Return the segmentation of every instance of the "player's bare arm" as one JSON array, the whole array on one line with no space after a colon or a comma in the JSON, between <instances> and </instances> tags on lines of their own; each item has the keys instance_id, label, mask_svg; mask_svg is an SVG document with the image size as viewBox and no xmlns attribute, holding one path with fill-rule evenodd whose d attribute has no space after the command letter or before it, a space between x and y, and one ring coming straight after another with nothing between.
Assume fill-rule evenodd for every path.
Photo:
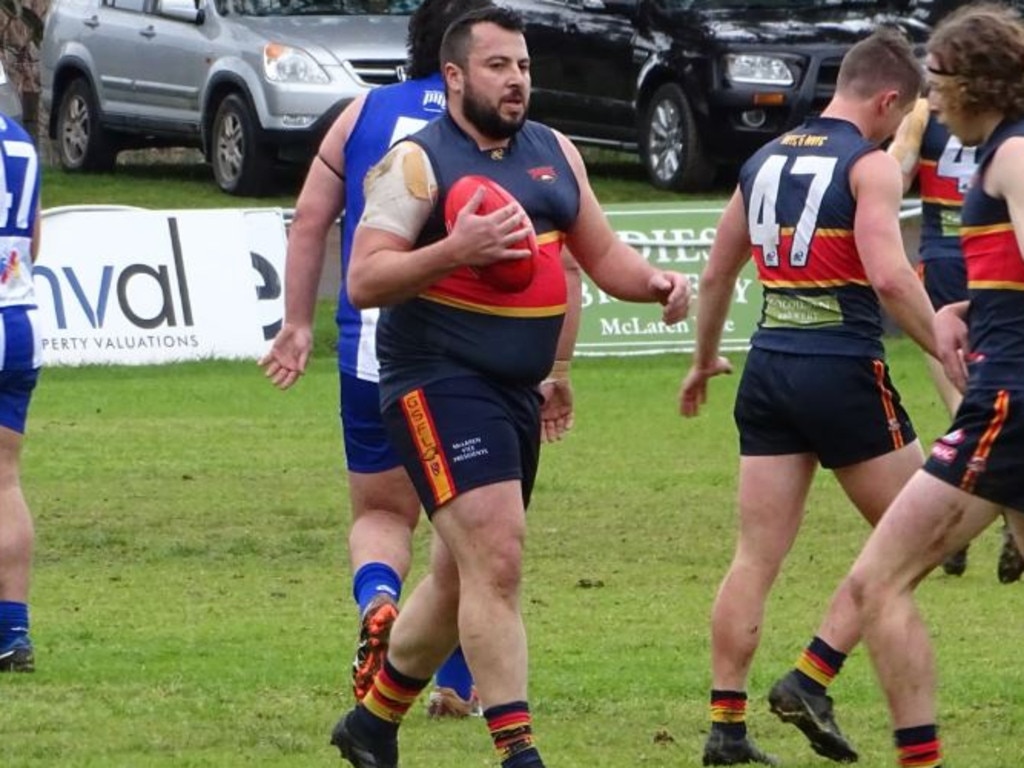
<instances>
[{"instance_id":1,"label":"player's bare arm","mask_svg":"<svg viewBox=\"0 0 1024 768\"><path fill-rule=\"evenodd\" d=\"M328 232L342 212L345 197L344 148L352 128L361 110L364 99L360 97L346 108L337 118L321 143L317 155L311 165L297 201L293 221L289 227L285 271L285 307L283 324L269 351L258 363L275 386L285 389L293 385L305 370L313 343L312 330L318 287L323 267Z\"/></svg>"},{"instance_id":2,"label":"player's bare arm","mask_svg":"<svg viewBox=\"0 0 1024 768\"><path fill-rule=\"evenodd\" d=\"M695 416L706 401L706 385L709 378L732 371L731 365L727 359L719 355L720 340L737 278L744 265L750 259L751 245L741 191L737 188L720 217L706 267L702 273L698 291L696 347L691 368L684 379L680 392L680 412L687 417Z\"/></svg>"},{"instance_id":3,"label":"player's bare arm","mask_svg":"<svg viewBox=\"0 0 1024 768\"><path fill-rule=\"evenodd\" d=\"M1014 137L1006 141L1001 145L992 161L988 166L984 178L985 192L991 196L1005 200L1009 211L1019 249L1024 253L1024 137Z\"/></svg>"},{"instance_id":4,"label":"player's bare arm","mask_svg":"<svg viewBox=\"0 0 1024 768\"><path fill-rule=\"evenodd\" d=\"M367 176L365 212L355 234L349 268L347 289L353 305L360 308L388 305L411 299L459 266L484 266L503 259L523 258L523 250L510 247L522 240L524 227L530 227L528 218L519 204L511 204L491 213L480 215L476 213L484 197L483 187L471 196L458 215L449 234L436 242L420 248L413 247L437 200L438 192L436 177L423 150L413 142L399 142Z\"/></svg>"},{"instance_id":5,"label":"player's bare arm","mask_svg":"<svg viewBox=\"0 0 1024 768\"><path fill-rule=\"evenodd\" d=\"M668 323L675 323L687 316L690 297L690 285L685 276L677 272L656 270L634 249L620 240L611 227L591 187L583 160L578 151L564 135L556 133L561 146L575 174L580 190L580 204L578 216L567 234L567 243L583 269L603 291L624 301L646 302L657 301L664 306L663 319Z\"/></svg>"},{"instance_id":6,"label":"player's bare arm","mask_svg":"<svg viewBox=\"0 0 1024 768\"><path fill-rule=\"evenodd\" d=\"M910 188L917 174L920 158L920 150L929 115L929 106L926 98L918 98L911 112L907 114L899 126L887 152L899 162L903 180L903 189L904 193Z\"/></svg>"},{"instance_id":7,"label":"player's bare arm","mask_svg":"<svg viewBox=\"0 0 1024 768\"><path fill-rule=\"evenodd\" d=\"M561 256L567 287L566 311L556 349L556 358L550 373L541 384L540 389L543 400L541 411L542 440L547 443L559 440L573 427L573 394L569 373L580 325L582 306L582 281L580 267L568 248L563 248Z\"/></svg>"},{"instance_id":8,"label":"player's bare arm","mask_svg":"<svg viewBox=\"0 0 1024 768\"><path fill-rule=\"evenodd\" d=\"M285 324L299 324L308 325L312 323L317 290L325 256L324 247L330 230L343 210L345 191L344 149L349 135L361 111L365 99L361 97L345 108L335 121L325 136L311 165L296 204L294 218L289 228L288 246L286 260Z\"/></svg>"},{"instance_id":9,"label":"player's bare arm","mask_svg":"<svg viewBox=\"0 0 1024 768\"><path fill-rule=\"evenodd\" d=\"M906 257L899 222L899 214L902 197L902 181L897 163L893 157L880 150L863 155L853 166L850 175L851 188L857 201L854 225L854 237L868 280L886 311L903 331L930 354L937 357L933 329L934 312L925 290Z\"/></svg>"},{"instance_id":10,"label":"player's bare arm","mask_svg":"<svg viewBox=\"0 0 1024 768\"><path fill-rule=\"evenodd\" d=\"M708 262L701 275L699 290L697 346L694 357L694 366L702 370L711 370L717 367L719 343L738 276L751 255L751 245L742 196L738 187L727 204L717 225L715 238L709 253Z\"/></svg>"},{"instance_id":11,"label":"player's bare arm","mask_svg":"<svg viewBox=\"0 0 1024 768\"><path fill-rule=\"evenodd\" d=\"M942 364L945 375L961 394L966 391L967 379L966 356L969 350L966 317L970 301L961 301L944 306L935 315L934 330L939 359Z\"/></svg>"}]
</instances>

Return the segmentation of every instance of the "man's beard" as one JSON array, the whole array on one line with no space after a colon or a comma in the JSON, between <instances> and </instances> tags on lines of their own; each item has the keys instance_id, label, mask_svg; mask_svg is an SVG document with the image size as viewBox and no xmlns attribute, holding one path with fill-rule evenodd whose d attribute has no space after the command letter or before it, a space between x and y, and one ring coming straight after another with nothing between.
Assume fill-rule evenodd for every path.
<instances>
[{"instance_id":1,"label":"man's beard","mask_svg":"<svg viewBox=\"0 0 1024 768\"><path fill-rule=\"evenodd\" d=\"M476 97L475 91L467 85L463 100L463 112L466 119L471 124L484 136L494 139L507 139L515 135L521 128L526 118L526 111L525 107L521 117L516 119L504 119L496 109L491 108L485 103Z\"/></svg>"}]
</instances>

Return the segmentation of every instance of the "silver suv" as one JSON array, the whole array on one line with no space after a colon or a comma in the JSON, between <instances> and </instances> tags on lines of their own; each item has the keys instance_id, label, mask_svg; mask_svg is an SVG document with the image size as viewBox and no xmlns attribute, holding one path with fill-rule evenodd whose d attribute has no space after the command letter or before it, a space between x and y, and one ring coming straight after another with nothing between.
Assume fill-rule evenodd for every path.
<instances>
[{"instance_id":1,"label":"silver suv","mask_svg":"<svg viewBox=\"0 0 1024 768\"><path fill-rule=\"evenodd\" d=\"M265 191L275 161L304 162L310 158L325 130L348 102L374 86L398 81L404 64L408 17L422 0L54 0L46 21L40 59L43 105L49 109L48 134L54 140L61 165L69 171L110 171L120 150L147 147L183 146L201 148L221 189L232 194L255 195Z\"/></svg>"}]
</instances>

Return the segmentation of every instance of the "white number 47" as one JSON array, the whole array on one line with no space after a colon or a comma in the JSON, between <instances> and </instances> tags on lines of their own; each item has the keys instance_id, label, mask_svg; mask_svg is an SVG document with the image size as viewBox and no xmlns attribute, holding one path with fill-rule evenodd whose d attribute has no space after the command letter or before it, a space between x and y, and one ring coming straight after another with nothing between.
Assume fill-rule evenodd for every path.
<instances>
[{"instance_id":1,"label":"white number 47","mask_svg":"<svg viewBox=\"0 0 1024 768\"><path fill-rule=\"evenodd\" d=\"M778 266L781 231L777 216L777 206L779 191L788 157L783 155L769 155L761 166L752 185L748 216L749 233L752 244L761 247L765 266ZM806 266L811 241L816 230L821 201L833 177L837 158L808 155L794 158L787 174L812 176L802 210L794 232L788 260L790 265L799 267Z\"/></svg>"}]
</instances>

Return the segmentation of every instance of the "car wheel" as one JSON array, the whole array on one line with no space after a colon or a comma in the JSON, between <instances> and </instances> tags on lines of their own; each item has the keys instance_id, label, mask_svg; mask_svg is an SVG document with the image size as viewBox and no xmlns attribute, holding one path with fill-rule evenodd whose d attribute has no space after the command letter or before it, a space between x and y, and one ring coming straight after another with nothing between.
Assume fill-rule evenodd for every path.
<instances>
[{"instance_id":1,"label":"car wheel","mask_svg":"<svg viewBox=\"0 0 1024 768\"><path fill-rule=\"evenodd\" d=\"M214 117L212 136L213 145L211 154L214 176L219 187L228 194L252 196L261 194L268 184L273 164L272 154L257 142L257 123L245 99L236 94L231 94L222 101Z\"/></svg>"},{"instance_id":2,"label":"car wheel","mask_svg":"<svg viewBox=\"0 0 1024 768\"><path fill-rule=\"evenodd\" d=\"M117 152L100 124L96 98L89 83L83 78L77 78L70 83L60 99L57 122L57 147L60 164L65 169L71 171L110 171L115 163Z\"/></svg>"},{"instance_id":3,"label":"car wheel","mask_svg":"<svg viewBox=\"0 0 1024 768\"><path fill-rule=\"evenodd\" d=\"M651 182L657 188L679 190L697 190L706 188L713 181L715 166L705 158L691 108L681 88L676 83L668 83L661 86L656 90L647 107L642 128L641 145L641 154Z\"/></svg>"}]
</instances>

